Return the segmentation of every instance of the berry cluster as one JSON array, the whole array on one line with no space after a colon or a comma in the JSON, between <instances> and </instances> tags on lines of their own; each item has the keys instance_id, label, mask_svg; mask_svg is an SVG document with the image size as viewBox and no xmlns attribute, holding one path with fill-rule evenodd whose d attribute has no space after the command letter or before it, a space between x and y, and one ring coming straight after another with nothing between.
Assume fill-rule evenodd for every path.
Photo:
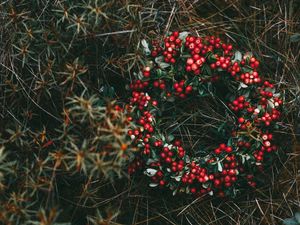
<instances>
[{"instance_id":1,"label":"berry cluster","mask_svg":"<svg viewBox=\"0 0 300 225\"><path fill-rule=\"evenodd\" d=\"M228 73L229 71L232 77L233 77L238 73L241 71L241 67L240 67L238 62L234 62L228 69Z\"/></svg>"},{"instance_id":2,"label":"berry cluster","mask_svg":"<svg viewBox=\"0 0 300 225\"><path fill-rule=\"evenodd\" d=\"M148 66L146 67L144 67L143 72L144 77L148 78L149 76L150 78L150 67Z\"/></svg>"},{"instance_id":3,"label":"berry cluster","mask_svg":"<svg viewBox=\"0 0 300 225\"><path fill-rule=\"evenodd\" d=\"M214 177L212 174L208 174L208 172L206 168L201 168L197 163L193 161L189 166L189 171L183 174L182 178L181 179L183 184L192 184L191 193L196 193L198 188L198 190L201 192L201 190L210 191L210 189L202 189L202 188L199 190L199 187L197 188L197 184L201 184L214 179Z\"/></svg>"},{"instance_id":4,"label":"berry cluster","mask_svg":"<svg viewBox=\"0 0 300 225\"><path fill-rule=\"evenodd\" d=\"M162 50L162 48L160 46L158 41L157 40L153 40L152 43L153 50L152 48L151 55L152 57L156 57Z\"/></svg>"},{"instance_id":5,"label":"berry cluster","mask_svg":"<svg viewBox=\"0 0 300 225\"><path fill-rule=\"evenodd\" d=\"M273 138L276 123L281 117L281 107L283 102L272 83L263 79L258 72L259 62L254 56L244 55L240 60L234 59L234 50L232 45L224 42L219 38L213 36L199 37L182 33L175 31L161 43L154 40L149 61L145 62L145 66L142 70L143 77L134 81L130 84L131 96L129 102L130 108L128 120L138 127L128 131L128 135L132 140L132 144L139 150L135 154L135 158L127 170L131 174L139 169L143 170L146 175L150 177L150 186L168 187L173 193L180 192L191 193L197 196L207 194L216 194L221 197L227 196L236 193L241 189L245 189L245 183L254 188L257 184L256 179L257 171L262 171L268 164L266 157L272 157L272 153L278 149ZM203 86L218 83L225 87L228 93L223 100L235 116L234 122L228 121L227 125L229 130L228 135L220 144L214 145L212 149L207 151L207 155L203 157L191 156L180 140L172 140L160 130L159 123L161 113L160 108L167 104L169 97L175 97L176 102L187 97L192 98L200 95L204 92ZM162 59L169 65L161 67L158 59Z\"/></svg>"},{"instance_id":6,"label":"berry cluster","mask_svg":"<svg viewBox=\"0 0 300 225\"><path fill-rule=\"evenodd\" d=\"M232 148L231 146L227 146L225 143L221 143L218 148L217 147L214 151L216 155L218 155L222 153L223 152L227 153L231 153L232 152Z\"/></svg>"},{"instance_id":7,"label":"berry cluster","mask_svg":"<svg viewBox=\"0 0 300 225\"><path fill-rule=\"evenodd\" d=\"M129 87L130 87L131 90L137 91L142 90L148 86L149 84L149 82L147 81L136 80L132 82Z\"/></svg>"},{"instance_id":8,"label":"berry cluster","mask_svg":"<svg viewBox=\"0 0 300 225\"><path fill-rule=\"evenodd\" d=\"M251 72L253 73L247 73L249 72L243 73L238 77L236 77L238 81L239 80L240 80L247 85L258 84L261 82L261 78L260 78L258 73L255 71Z\"/></svg>"},{"instance_id":9,"label":"berry cluster","mask_svg":"<svg viewBox=\"0 0 300 225\"><path fill-rule=\"evenodd\" d=\"M231 61L230 57L226 57L215 55L215 57L217 61L214 63L210 64L210 68L213 69L220 68L224 70L230 69L229 68L231 64Z\"/></svg>"},{"instance_id":10,"label":"berry cluster","mask_svg":"<svg viewBox=\"0 0 300 225\"><path fill-rule=\"evenodd\" d=\"M262 162L264 158L265 153L270 153L277 150L277 146L272 144L273 135L270 133L266 133L261 135L262 142L263 144L259 150L255 150L253 154L253 155L257 161L258 162Z\"/></svg>"},{"instance_id":11,"label":"berry cluster","mask_svg":"<svg viewBox=\"0 0 300 225\"><path fill-rule=\"evenodd\" d=\"M165 81L163 80L156 80L153 82L153 86L162 90L165 90L166 86Z\"/></svg>"},{"instance_id":12,"label":"berry cluster","mask_svg":"<svg viewBox=\"0 0 300 225\"><path fill-rule=\"evenodd\" d=\"M275 121L279 119L281 114L280 111L276 110L277 109L272 109L272 111L270 113L266 112L262 115L262 117L258 119L260 121L264 123L266 127L267 126L270 126L271 122Z\"/></svg>"},{"instance_id":13,"label":"berry cluster","mask_svg":"<svg viewBox=\"0 0 300 225\"><path fill-rule=\"evenodd\" d=\"M251 107L250 106L250 102L245 100L245 97L242 95L238 97L227 105L231 108L229 109L233 110L234 112L243 111L241 110L246 110L250 113L253 112L253 108Z\"/></svg>"},{"instance_id":14,"label":"berry cluster","mask_svg":"<svg viewBox=\"0 0 300 225\"><path fill-rule=\"evenodd\" d=\"M175 91L175 93L173 93L181 98L184 98L193 91L193 87L190 85L186 85L185 87L185 80L182 80L178 82L175 82L173 86Z\"/></svg>"},{"instance_id":15,"label":"berry cluster","mask_svg":"<svg viewBox=\"0 0 300 225\"><path fill-rule=\"evenodd\" d=\"M259 62L255 57L251 57L249 61L250 61L250 65L249 63L250 67L252 67L253 69L257 69L258 68L260 63ZM248 59L246 57L245 56L244 60Z\"/></svg>"},{"instance_id":16,"label":"berry cluster","mask_svg":"<svg viewBox=\"0 0 300 225\"><path fill-rule=\"evenodd\" d=\"M165 62L174 64L176 63L176 59L175 59L178 54L181 47L182 41L182 40L178 38L179 34L180 33L176 31L174 32L173 32L171 36L165 38L164 41L164 45L165 47L163 53L164 58ZM152 50L152 54L153 56L153 52Z\"/></svg>"},{"instance_id":17,"label":"berry cluster","mask_svg":"<svg viewBox=\"0 0 300 225\"><path fill-rule=\"evenodd\" d=\"M238 163L236 161L236 157L233 155L228 155L225 159L224 168L220 174L219 172L216 176L216 178L214 181L214 187L217 188L222 189L221 185L222 186L223 185L226 187L231 187L237 180L237 176L239 172L242 170L238 167ZM219 194L223 194L221 190L219 193Z\"/></svg>"}]
</instances>

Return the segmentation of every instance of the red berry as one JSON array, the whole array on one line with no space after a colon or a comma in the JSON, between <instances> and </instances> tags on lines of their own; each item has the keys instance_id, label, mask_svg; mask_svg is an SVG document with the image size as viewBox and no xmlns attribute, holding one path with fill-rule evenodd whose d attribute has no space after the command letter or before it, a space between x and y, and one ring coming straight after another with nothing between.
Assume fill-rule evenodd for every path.
<instances>
[{"instance_id":1,"label":"red berry","mask_svg":"<svg viewBox=\"0 0 300 225\"><path fill-rule=\"evenodd\" d=\"M193 90L192 86L188 85L190 86L187 86L185 90L187 92L185 93L189 93Z\"/></svg>"},{"instance_id":2,"label":"red berry","mask_svg":"<svg viewBox=\"0 0 300 225\"><path fill-rule=\"evenodd\" d=\"M164 186L165 185L165 181L164 180L160 180L159 184L160 186Z\"/></svg>"},{"instance_id":3,"label":"red berry","mask_svg":"<svg viewBox=\"0 0 300 225\"><path fill-rule=\"evenodd\" d=\"M238 122L241 124L245 122L245 119L243 117L239 117L241 118L238 118Z\"/></svg>"},{"instance_id":4,"label":"red berry","mask_svg":"<svg viewBox=\"0 0 300 225\"><path fill-rule=\"evenodd\" d=\"M228 153L232 152L232 147L228 146L229 147L226 147L225 151Z\"/></svg>"},{"instance_id":5,"label":"red berry","mask_svg":"<svg viewBox=\"0 0 300 225\"><path fill-rule=\"evenodd\" d=\"M173 160L169 157L168 157L164 160L168 163L171 163L172 161Z\"/></svg>"},{"instance_id":6,"label":"red berry","mask_svg":"<svg viewBox=\"0 0 300 225\"><path fill-rule=\"evenodd\" d=\"M177 38L179 36L179 32L178 31L174 31L172 34L173 36Z\"/></svg>"}]
</instances>

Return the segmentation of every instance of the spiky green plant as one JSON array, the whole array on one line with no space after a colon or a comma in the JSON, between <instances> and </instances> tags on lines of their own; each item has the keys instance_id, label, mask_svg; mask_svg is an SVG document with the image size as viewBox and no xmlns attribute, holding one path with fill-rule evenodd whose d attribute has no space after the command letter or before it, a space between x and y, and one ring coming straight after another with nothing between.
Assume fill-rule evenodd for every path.
<instances>
[{"instance_id":1,"label":"spiky green plant","mask_svg":"<svg viewBox=\"0 0 300 225\"><path fill-rule=\"evenodd\" d=\"M94 210L81 213L82 218L71 219L73 214L65 215L77 209L72 203L67 207L63 206L67 198L71 201L77 198L84 203L95 201L87 189L94 184L102 181L109 182L124 175L123 167L128 160L130 149L126 134L128 125L126 115L115 108L116 104L109 101L117 95L109 85L114 80L104 75L108 69L102 67L116 54L110 50L114 44L110 34L112 31L110 26L114 25L118 34L120 26L117 19L128 12L114 6L120 5L119 1L98 0L80 1L7 1L1 2L1 50L1 115L0 140L1 148L0 185L2 190L0 221L9 224L53 224L56 220L65 221L80 220L85 221L85 214L93 215ZM133 29L120 32L121 36L131 34ZM123 51L121 46L119 55ZM124 22L129 22L123 18Z\"/></svg>"}]
</instances>

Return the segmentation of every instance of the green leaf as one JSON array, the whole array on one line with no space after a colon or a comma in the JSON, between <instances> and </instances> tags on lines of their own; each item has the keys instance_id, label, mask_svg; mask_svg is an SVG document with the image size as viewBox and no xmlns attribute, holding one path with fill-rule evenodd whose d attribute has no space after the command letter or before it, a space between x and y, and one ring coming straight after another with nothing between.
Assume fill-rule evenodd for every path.
<instances>
[{"instance_id":1,"label":"green leaf","mask_svg":"<svg viewBox=\"0 0 300 225\"><path fill-rule=\"evenodd\" d=\"M300 224L300 212L296 212L295 214L295 218L298 223Z\"/></svg>"},{"instance_id":2,"label":"green leaf","mask_svg":"<svg viewBox=\"0 0 300 225\"><path fill-rule=\"evenodd\" d=\"M170 66L170 64L163 62L162 61L159 65L160 68L164 69Z\"/></svg>"},{"instance_id":3,"label":"green leaf","mask_svg":"<svg viewBox=\"0 0 300 225\"><path fill-rule=\"evenodd\" d=\"M170 66L170 64L164 62L164 57L162 56L157 57L155 58L155 62L159 65L160 68L164 69Z\"/></svg>"},{"instance_id":4,"label":"green leaf","mask_svg":"<svg viewBox=\"0 0 300 225\"><path fill-rule=\"evenodd\" d=\"M299 223L294 219L296 218L288 218L284 220L283 223L285 225L299 225Z\"/></svg>"},{"instance_id":5,"label":"green leaf","mask_svg":"<svg viewBox=\"0 0 300 225\"><path fill-rule=\"evenodd\" d=\"M168 141L172 142L174 139L175 138L174 135L170 134L169 136L168 134Z\"/></svg>"},{"instance_id":6,"label":"green leaf","mask_svg":"<svg viewBox=\"0 0 300 225\"><path fill-rule=\"evenodd\" d=\"M157 72L156 70L158 77L162 77L163 73L162 75L162 70L161 69L157 69Z\"/></svg>"},{"instance_id":7,"label":"green leaf","mask_svg":"<svg viewBox=\"0 0 300 225\"><path fill-rule=\"evenodd\" d=\"M179 39L184 40L185 40L185 39L189 34L189 32L185 31L183 33L182 31L179 35Z\"/></svg>"},{"instance_id":8,"label":"green leaf","mask_svg":"<svg viewBox=\"0 0 300 225\"><path fill-rule=\"evenodd\" d=\"M148 168L147 170L146 168L145 174L150 177L154 176L157 172L157 170L156 169Z\"/></svg>"},{"instance_id":9,"label":"green leaf","mask_svg":"<svg viewBox=\"0 0 300 225\"><path fill-rule=\"evenodd\" d=\"M104 86L102 86L99 91L102 92L103 96L107 97L112 98L115 96L115 91L114 87L106 85Z\"/></svg>"},{"instance_id":10,"label":"green leaf","mask_svg":"<svg viewBox=\"0 0 300 225\"><path fill-rule=\"evenodd\" d=\"M275 108L275 107L274 103L269 100L268 101L268 105L271 109Z\"/></svg>"},{"instance_id":11,"label":"green leaf","mask_svg":"<svg viewBox=\"0 0 300 225\"><path fill-rule=\"evenodd\" d=\"M227 142L227 146L232 146L232 138L229 138Z\"/></svg>"},{"instance_id":12,"label":"green leaf","mask_svg":"<svg viewBox=\"0 0 300 225\"><path fill-rule=\"evenodd\" d=\"M255 143L256 148L259 148L261 146L261 142L257 141L256 140L256 145Z\"/></svg>"},{"instance_id":13,"label":"green leaf","mask_svg":"<svg viewBox=\"0 0 300 225\"><path fill-rule=\"evenodd\" d=\"M154 187L158 186L158 183L150 183L149 185L150 187Z\"/></svg>"},{"instance_id":14,"label":"green leaf","mask_svg":"<svg viewBox=\"0 0 300 225\"><path fill-rule=\"evenodd\" d=\"M211 185L208 183L203 183L202 186L202 187L206 189Z\"/></svg>"},{"instance_id":15,"label":"green leaf","mask_svg":"<svg viewBox=\"0 0 300 225\"><path fill-rule=\"evenodd\" d=\"M242 82L240 82L238 89L239 90L242 88L248 88L248 85L247 85Z\"/></svg>"},{"instance_id":16,"label":"green leaf","mask_svg":"<svg viewBox=\"0 0 300 225\"><path fill-rule=\"evenodd\" d=\"M242 164L246 163L245 162L245 156L243 155L241 155L242 159Z\"/></svg>"},{"instance_id":17,"label":"green leaf","mask_svg":"<svg viewBox=\"0 0 300 225\"><path fill-rule=\"evenodd\" d=\"M206 74L210 76L212 75L212 73L211 69L208 65L204 64L202 67L202 73Z\"/></svg>"},{"instance_id":18,"label":"green leaf","mask_svg":"<svg viewBox=\"0 0 300 225\"><path fill-rule=\"evenodd\" d=\"M221 132L224 128L227 123L225 122L221 124L218 128L218 132Z\"/></svg>"},{"instance_id":19,"label":"green leaf","mask_svg":"<svg viewBox=\"0 0 300 225\"><path fill-rule=\"evenodd\" d=\"M151 51L150 51L148 42L144 39L141 41L141 43L143 47L143 49L146 55L150 55Z\"/></svg>"},{"instance_id":20,"label":"green leaf","mask_svg":"<svg viewBox=\"0 0 300 225\"><path fill-rule=\"evenodd\" d=\"M178 190L179 189L175 189L172 194L174 195L172 196L175 196Z\"/></svg>"},{"instance_id":21,"label":"green leaf","mask_svg":"<svg viewBox=\"0 0 300 225\"><path fill-rule=\"evenodd\" d=\"M215 56L215 55L210 52L209 52L207 57L210 62L216 62L217 60Z\"/></svg>"},{"instance_id":22,"label":"green leaf","mask_svg":"<svg viewBox=\"0 0 300 225\"><path fill-rule=\"evenodd\" d=\"M233 62L240 61L242 60L242 55L240 51L236 51L234 57Z\"/></svg>"},{"instance_id":23,"label":"green leaf","mask_svg":"<svg viewBox=\"0 0 300 225\"><path fill-rule=\"evenodd\" d=\"M248 72L249 73L253 71L253 69L249 67L242 67L242 72L244 73Z\"/></svg>"},{"instance_id":24,"label":"green leaf","mask_svg":"<svg viewBox=\"0 0 300 225\"><path fill-rule=\"evenodd\" d=\"M292 35L291 34L290 41L292 42L296 42L300 41L300 33L296 33Z\"/></svg>"},{"instance_id":25,"label":"green leaf","mask_svg":"<svg viewBox=\"0 0 300 225\"><path fill-rule=\"evenodd\" d=\"M218 171L221 172L223 171L223 168L221 162L218 162Z\"/></svg>"},{"instance_id":26,"label":"green leaf","mask_svg":"<svg viewBox=\"0 0 300 225\"><path fill-rule=\"evenodd\" d=\"M204 94L204 89L203 88L199 88L199 92L200 96L203 96Z\"/></svg>"}]
</instances>

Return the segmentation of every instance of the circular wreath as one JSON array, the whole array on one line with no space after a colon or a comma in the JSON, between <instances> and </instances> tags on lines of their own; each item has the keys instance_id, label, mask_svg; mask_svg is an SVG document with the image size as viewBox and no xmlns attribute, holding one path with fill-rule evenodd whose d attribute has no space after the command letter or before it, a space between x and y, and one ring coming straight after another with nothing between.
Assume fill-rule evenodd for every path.
<instances>
[{"instance_id":1,"label":"circular wreath","mask_svg":"<svg viewBox=\"0 0 300 225\"><path fill-rule=\"evenodd\" d=\"M144 39L142 43L146 55L144 64L141 72L135 76L135 80L130 84L131 95L130 100L130 115L127 119L138 126L127 132L138 150L135 154L135 158L128 168L129 175L141 168L150 179L150 187L165 186L172 190L174 194L181 192L194 194L198 196L204 194L224 196L234 195L246 187L256 187L257 183L256 179L257 175L270 165L278 148L275 144L274 131L279 129L278 122L280 118L283 101L279 98L280 94L276 92L274 84L264 79L258 70L260 62L250 53L243 54L238 51L234 51L232 44L223 42L220 38L212 36L201 37L192 35L187 32L180 32L174 31L161 42L155 40L149 45ZM222 96L222 102L225 102L225 112L231 119L225 122L226 126L230 128L224 143L219 143L212 149L205 150L205 155L199 156L190 154L180 140L174 140L172 135L165 134L159 127L158 122L161 118L161 107L169 102L180 101L188 97L198 97L217 94L215 86L221 87L226 92Z\"/></svg>"}]
</instances>

